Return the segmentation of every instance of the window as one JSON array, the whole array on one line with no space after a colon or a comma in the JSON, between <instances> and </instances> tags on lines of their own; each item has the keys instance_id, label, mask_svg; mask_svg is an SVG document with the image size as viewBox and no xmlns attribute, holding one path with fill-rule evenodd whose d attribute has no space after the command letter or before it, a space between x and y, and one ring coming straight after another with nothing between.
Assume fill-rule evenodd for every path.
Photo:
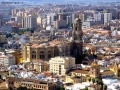
<instances>
[{"instance_id":1,"label":"window","mask_svg":"<svg viewBox=\"0 0 120 90\"><path fill-rule=\"evenodd\" d=\"M48 54L48 58L51 58L51 51L49 49Z\"/></svg>"},{"instance_id":2,"label":"window","mask_svg":"<svg viewBox=\"0 0 120 90\"><path fill-rule=\"evenodd\" d=\"M44 59L45 57L45 53L46 52L42 51L40 53L40 59Z\"/></svg>"},{"instance_id":3,"label":"window","mask_svg":"<svg viewBox=\"0 0 120 90\"><path fill-rule=\"evenodd\" d=\"M75 29L77 32L77 27Z\"/></svg>"},{"instance_id":4,"label":"window","mask_svg":"<svg viewBox=\"0 0 120 90\"><path fill-rule=\"evenodd\" d=\"M32 59L36 59L36 51L32 51Z\"/></svg>"}]
</instances>

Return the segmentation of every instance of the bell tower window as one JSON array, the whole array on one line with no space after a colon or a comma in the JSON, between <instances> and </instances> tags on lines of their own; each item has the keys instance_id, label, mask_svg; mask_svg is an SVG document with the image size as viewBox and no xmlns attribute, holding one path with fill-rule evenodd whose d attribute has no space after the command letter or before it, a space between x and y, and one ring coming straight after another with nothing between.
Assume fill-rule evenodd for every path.
<instances>
[{"instance_id":1,"label":"bell tower window","mask_svg":"<svg viewBox=\"0 0 120 90\"><path fill-rule=\"evenodd\" d=\"M77 32L77 27L75 29Z\"/></svg>"}]
</instances>

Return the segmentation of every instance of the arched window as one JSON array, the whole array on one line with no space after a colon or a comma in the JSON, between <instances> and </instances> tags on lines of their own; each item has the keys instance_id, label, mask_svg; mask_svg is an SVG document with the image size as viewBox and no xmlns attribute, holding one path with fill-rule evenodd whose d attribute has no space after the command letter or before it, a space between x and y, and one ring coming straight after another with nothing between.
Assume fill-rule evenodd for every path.
<instances>
[{"instance_id":1,"label":"arched window","mask_svg":"<svg viewBox=\"0 0 120 90\"><path fill-rule=\"evenodd\" d=\"M36 51L32 51L32 59L36 59Z\"/></svg>"},{"instance_id":2,"label":"arched window","mask_svg":"<svg viewBox=\"0 0 120 90\"><path fill-rule=\"evenodd\" d=\"M50 49L48 52L49 53L51 53Z\"/></svg>"},{"instance_id":3,"label":"arched window","mask_svg":"<svg viewBox=\"0 0 120 90\"><path fill-rule=\"evenodd\" d=\"M40 59L44 59L45 57L45 52L44 51L40 51Z\"/></svg>"},{"instance_id":4,"label":"arched window","mask_svg":"<svg viewBox=\"0 0 120 90\"><path fill-rule=\"evenodd\" d=\"M56 50L54 50L54 58L56 55Z\"/></svg>"},{"instance_id":5,"label":"arched window","mask_svg":"<svg viewBox=\"0 0 120 90\"><path fill-rule=\"evenodd\" d=\"M39 52L42 54L45 52L43 51Z\"/></svg>"},{"instance_id":6,"label":"arched window","mask_svg":"<svg viewBox=\"0 0 120 90\"><path fill-rule=\"evenodd\" d=\"M51 58L51 51L49 49L48 54L48 58Z\"/></svg>"},{"instance_id":7,"label":"arched window","mask_svg":"<svg viewBox=\"0 0 120 90\"><path fill-rule=\"evenodd\" d=\"M75 35L74 40L77 40L77 36L76 37Z\"/></svg>"},{"instance_id":8,"label":"arched window","mask_svg":"<svg viewBox=\"0 0 120 90\"><path fill-rule=\"evenodd\" d=\"M77 27L75 27L76 32L77 31Z\"/></svg>"}]
</instances>

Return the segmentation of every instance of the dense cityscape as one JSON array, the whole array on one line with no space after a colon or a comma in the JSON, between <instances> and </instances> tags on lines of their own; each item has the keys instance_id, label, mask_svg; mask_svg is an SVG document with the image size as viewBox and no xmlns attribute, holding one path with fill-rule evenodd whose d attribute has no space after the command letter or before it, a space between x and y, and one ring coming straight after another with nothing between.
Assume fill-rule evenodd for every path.
<instances>
[{"instance_id":1,"label":"dense cityscape","mask_svg":"<svg viewBox=\"0 0 120 90\"><path fill-rule=\"evenodd\" d=\"M29 0L23 1L10 1L0 1L0 90L120 90L120 1L106 0L97 1L92 0L88 1L89 0L63 0L59 1L55 0L37 0L33 1Z\"/></svg>"}]
</instances>

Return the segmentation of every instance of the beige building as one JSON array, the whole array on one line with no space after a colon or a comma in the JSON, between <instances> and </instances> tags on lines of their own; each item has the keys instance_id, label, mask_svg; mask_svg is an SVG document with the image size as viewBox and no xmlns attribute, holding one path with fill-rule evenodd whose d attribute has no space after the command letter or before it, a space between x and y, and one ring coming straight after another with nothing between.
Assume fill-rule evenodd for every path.
<instances>
[{"instance_id":1,"label":"beige building","mask_svg":"<svg viewBox=\"0 0 120 90\"><path fill-rule=\"evenodd\" d=\"M78 18L76 18L73 25L72 39L73 40L69 41L63 38L56 38L56 39L52 41L40 42L36 41L38 42L34 42L32 41L31 43L25 44L23 46L22 53L23 51L23 56L24 60L28 61L26 62L31 62L33 60L44 60L48 61L50 58L58 56L68 56L72 55L72 56L76 57L76 61L77 61L77 57L81 52L82 54L82 29L81 25L82 23L80 19ZM61 24L63 24L62 22Z\"/></svg>"},{"instance_id":2,"label":"beige building","mask_svg":"<svg viewBox=\"0 0 120 90\"><path fill-rule=\"evenodd\" d=\"M42 24L42 17L40 16L38 17L37 18L37 22L38 24Z\"/></svg>"},{"instance_id":3,"label":"beige building","mask_svg":"<svg viewBox=\"0 0 120 90\"><path fill-rule=\"evenodd\" d=\"M57 73L59 75L65 75L67 70L69 70L71 68L75 67L75 58L71 57L54 57L56 58L51 58L51 60L49 60L50 68L50 72Z\"/></svg>"},{"instance_id":4,"label":"beige building","mask_svg":"<svg viewBox=\"0 0 120 90\"><path fill-rule=\"evenodd\" d=\"M58 85L54 82L39 80L28 78L24 78L26 79L22 78L8 77L6 81L8 88L12 87L11 88L13 89L21 87L19 86L23 87L27 87L28 90L33 90L31 89L38 90L57 90L58 89Z\"/></svg>"},{"instance_id":5,"label":"beige building","mask_svg":"<svg viewBox=\"0 0 120 90\"><path fill-rule=\"evenodd\" d=\"M59 39L56 39L52 41L45 43L40 44L42 43L38 44L39 43L27 43L24 45L23 46L22 51L23 57L25 61L30 62L33 60L45 60L47 61L51 58L57 56L69 56L70 54L70 42L66 41L63 39L61 38L57 38Z\"/></svg>"},{"instance_id":6,"label":"beige building","mask_svg":"<svg viewBox=\"0 0 120 90\"><path fill-rule=\"evenodd\" d=\"M0 43L4 43L6 40L6 35L1 33L0 34Z\"/></svg>"},{"instance_id":7,"label":"beige building","mask_svg":"<svg viewBox=\"0 0 120 90\"><path fill-rule=\"evenodd\" d=\"M45 62L38 60L34 60L36 61L25 63L24 62L24 66L25 68L29 68L31 70L36 70L38 72L48 71L49 70L49 66L48 62L43 61Z\"/></svg>"},{"instance_id":8,"label":"beige building","mask_svg":"<svg viewBox=\"0 0 120 90\"><path fill-rule=\"evenodd\" d=\"M61 28L63 28L67 26L67 20L56 20L58 21L54 21L54 27L58 29Z\"/></svg>"},{"instance_id":9,"label":"beige building","mask_svg":"<svg viewBox=\"0 0 120 90\"><path fill-rule=\"evenodd\" d=\"M19 10L17 9L15 9L11 11L12 13L12 15L16 15L18 11L19 13Z\"/></svg>"}]
</instances>

